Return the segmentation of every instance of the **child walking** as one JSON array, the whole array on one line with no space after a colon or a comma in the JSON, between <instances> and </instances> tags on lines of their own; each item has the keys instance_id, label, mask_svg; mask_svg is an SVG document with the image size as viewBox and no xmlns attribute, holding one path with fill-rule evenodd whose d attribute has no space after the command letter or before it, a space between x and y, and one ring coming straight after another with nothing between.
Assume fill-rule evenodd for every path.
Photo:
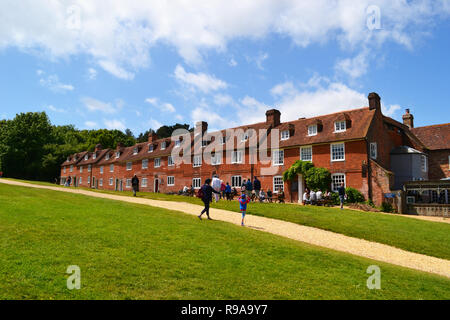
<instances>
[{"instance_id":1,"label":"child walking","mask_svg":"<svg viewBox=\"0 0 450 320\"><path fill-rule=\"evenodd\" d=\"M242 215L242 219L241 226L244 226L244 221L246 213L247 208L247 204L250 202L250 198L247 196L246 195L244 190L238 200L240 205L240 210Z\"/></svg>"}]
</instances>

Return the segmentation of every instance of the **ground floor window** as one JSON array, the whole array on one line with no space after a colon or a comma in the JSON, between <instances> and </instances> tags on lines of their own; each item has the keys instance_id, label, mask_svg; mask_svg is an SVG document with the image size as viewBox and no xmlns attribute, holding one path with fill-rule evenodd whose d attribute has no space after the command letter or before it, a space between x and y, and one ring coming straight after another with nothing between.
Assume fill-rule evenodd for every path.
<instances>
[{"instance_id":1,"label":"ground floor window","mask_svg":"<svg viewBox=\"0 0 450 320\"><path fill-rule=\"evenodd\" d=\"M241 187L242 181L242 177L240 176L232 176L231 181L231 186L234 187Z\"/></svg>"},{"instance_id":2,"label":"ground floor window","mask_svg":"<svg viewBox=\"0 0 450 320\"><path fill-rule=\"evenodd\" d=\"M79 184L82 184L82 177L80 177L79 180Z\"/></svg>"},{"instance_id":3,"label":"ground floor window","mask_svg":"<svg viewBox=\"0 0 450 320\"><path fill-rule=\"evenodd\" d=\"M126 187L129 188L131 187L131 179L126 179Z\"/></svg>"},{"instance_id":4,"label":"ground floor window","mask_svg":"<svg viewBox=\"0 0 450 320\"><path fill-rule=\"evenodd\" d=\"M277 176L273 177L273 191L275 192L284 191L284 184L283 177L281 176Z\"/></svg>"},{"instance_id":5,"label":"ground floor window","mask_svg":"<svg viewBox=\"0 0 450 320\"><path fill-rule=\"evenodd\" d=\"M169 186L173 186L175 183L175 177L173 176L168 176L167 179L167 185Z\"/></svg>"},{"instance_id":6,"label":"ground floor window","mask_svg":"<svg viewBox=\"0 0 450 320\"><path fill-rule=\"evenodd\" d=\"M113 178L110 178L109 181L109 185L112 186L113 184Z\"/></svg>"},{"instance_id":7,"label":"ground floor window","mask_svg":"<svg viewBox=\"0 0 450 320\"><path fill-rule=\"evenodd\" d=\"M103 185L103 179L99 179L99 186L102 187Z\"/></svg>"},{"instance_id":8,"label":"ground floor window","mask_svg":"<svg viewBox=\"0 0 450 320\"><path fill-rule=\"evenodd\" d=\"M336 174L332 174L331 179L332 177L332 187L331 185L332 191L336 192L341 184L344 183L344 187L346 185L345 180L345 174L341 173L334 173Z\"/></svg>"},{"instance_id":9,"label":"ground floor window","mask_svg":"<svg viewBox=\"0 0 450 320\"><path fill-rule=\"evenodd\" d=\"M199 189L201 186L201 178L193 178L192 182L193 182L192 184L195 189Z\"/></svg>"},{"instance_id":10,"label":"ground floor window","mask_svg":"<svg viewBox=\"0 0 450 320\"><path fill-rule=\"evenodd\" d=\"M87 182L89 185L90 183L90 177L88 177Z\"/></svg>"},{"instance_id":11,"label":"ground floor window","mask_svg":"<svg viewBox=\"0 0 450 320\"><path fill-rule=\"evenodd\" d=\"M146 178L142 178L142 184L141 182L142 187L147 187L148 185L148 179Z\"/></svg>"}]
</instances>

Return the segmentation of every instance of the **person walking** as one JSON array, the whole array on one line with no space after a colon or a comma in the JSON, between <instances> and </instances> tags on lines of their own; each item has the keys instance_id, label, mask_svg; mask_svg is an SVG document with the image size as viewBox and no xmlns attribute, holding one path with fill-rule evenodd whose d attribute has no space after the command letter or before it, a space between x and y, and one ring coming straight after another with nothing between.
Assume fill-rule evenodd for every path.
<instances>
[{"instance_id":1,"label":"person walking","mask_svg":"<svg viewBox=\"0 0 450 320\"><path fill-rule=\"evenodd\" d=\"M208 220L213 220L210 218L209 211L210 204L212 201L212 193L218 194L219 192L215 190L211 187L211 178L210 180L209 178L205 180L205 184L203 185L199 191L200 193L201 191L201 198L204 204L204 209L203 209L198 217L201 221L203 213L206 213Z\"/></svg>"},{"instance_id":2,"label":"person walking","mask_svg":"<svg viewBox=\"0 0 450 320\"><path fill-rule=\"evenodd\" d=\"M218 202L220 197L221 183L221 181L217 175L214 175L211 184L212 188L217 192L214 194L215 202Z\"/></svg>"},{"instance_id":3,"label":"person walking","mask_svg":"<svg viewBox=\"0 0 450 320\"><path fill-rule=\"evenodd\" d=\"M261 183L259 179L255 176L253 184L253 188L255 192L256 198L260 199L259 198L261 189Z\"/></svg>"},{"instance_id":4,"label":"person walking","mask_svg":"<svg viewBox=\"0 0 450 320\"><path fill-rule=\"evenodd\" d=\"M344 183L341 183L341 184L338 189L338 191L340 202L340 207L342 211L343 207L345 199L346 194L345 190Z\"/></svg>"},{"instance_id":5,"label":"person walking","mask_svg":"<svg viewBox=\"0 0 450 320\"><path fill-rule=\"evenodd\" d=\"M238 200L240 205L240 209L242 216L241 226L244 226L244 221L247 209L247 205L250 201L250 198L247 196L246 195L244 191L242 191L242 195L240 196Z\"/></svg>"},{"instance_id":6,"label":"person walking","mask_svg":"<svg viewBox=\"0 0 450 320\"><path fill-rule=\"evenodd\" d=\"M247 179L247 182L245 184L245 189L247 197L249 197L251 200L253 188L253 183L252 185L251 179Z\"/></svg>"},{"instance_id":7,"label":"person walking","mask_svg":"<svg viewBox=\"0 0 450 320\"><path fill-rule=\"evenodd\" d=\"M226 199L230 201L231 201L231 194L232 190L231 187L227 181L226 185L225 190Z\"/></svg>"},{"instance_id":8,"label":"person walking","mask_svg":"<svg viewBox=\"0 0 450 320\"><path fill-rule=\"evenodd\" d=\"M137 176L138 175L134 175L131 182L132 183L133 195L135 198L136 196L136 194L139 190L139 180Z\"/></svg>"}]
</instances>

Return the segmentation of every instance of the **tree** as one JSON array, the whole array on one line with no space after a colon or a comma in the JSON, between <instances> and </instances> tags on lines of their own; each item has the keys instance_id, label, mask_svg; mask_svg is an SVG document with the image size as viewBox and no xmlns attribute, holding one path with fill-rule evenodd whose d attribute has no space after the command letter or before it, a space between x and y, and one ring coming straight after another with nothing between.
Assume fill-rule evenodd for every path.
<instances>
[{"instance_id":1,"label":"tree","mask_svg":"<svg viewBox=\"0 0 450 320\"><path fill-rule=\"evenodd\" d=\"M193 129L190 129L190 125L188 124L182 124L176 123L175 125L171 126L167 126L165 125L159 128L156 132L156 133L159 138L164 138L171 137L172 133L177 129L184 129L189 131L193 131Z\"/></svg>"},{"instance_id":2,"label":"tree","mask_svg":"<svg viewBox=\"0 0 450 320\"><path fill-rule=\"evenodd\" d=\"M331 184L331 174L326 168L318 167L310 167L305 174L305 180L306 184L310 189L315 190L328 190Z\"/></svg>"}]
</instances>

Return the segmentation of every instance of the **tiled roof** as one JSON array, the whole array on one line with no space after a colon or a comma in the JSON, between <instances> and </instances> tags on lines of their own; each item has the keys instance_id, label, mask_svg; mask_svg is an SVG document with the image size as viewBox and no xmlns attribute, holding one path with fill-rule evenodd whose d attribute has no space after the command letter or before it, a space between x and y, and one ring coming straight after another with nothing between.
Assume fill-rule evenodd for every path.
<instances>
[{"instance_id":1,"label":"tiled roof","mask_svg":"<svg viewBox=\"0 0 450 320\"><path fill-rule=\"evenodd\" d=\"M66 166L75 165L84 157L87 152L85 150L84 152L80 152L75 154L68 157L68 160L67 160L61 164L61 167Z\"/></svg>"},{"instance_id":2,"label":"tiled roof","mask_svg":"<svg viewBox=\"0 0 450 320\"><path fill-rule=\"evenodd\" d=\"M89 152L84 155L81 160L77 164L77 166L89 165L90 164L95 164L100 161L103 157L107 153L109 149L104 149L106 150L101 150L94 152ZM85 158L86 154L88 155L88 159L86 161ZM94 153L96 154L96 158L93 157Z\"/></svg>"},{"instance_id":3,"label":"tiled roof","mask_svg":"<svg viewBox=\"0 0 450 320\"><path fill-rule=\"evenodd\" d=\"M413 128L411 130L416 137L425 145L427 149L432 150L450 149L450 123L445 124L435 125Z\"/></svg>"}]
</instances>

